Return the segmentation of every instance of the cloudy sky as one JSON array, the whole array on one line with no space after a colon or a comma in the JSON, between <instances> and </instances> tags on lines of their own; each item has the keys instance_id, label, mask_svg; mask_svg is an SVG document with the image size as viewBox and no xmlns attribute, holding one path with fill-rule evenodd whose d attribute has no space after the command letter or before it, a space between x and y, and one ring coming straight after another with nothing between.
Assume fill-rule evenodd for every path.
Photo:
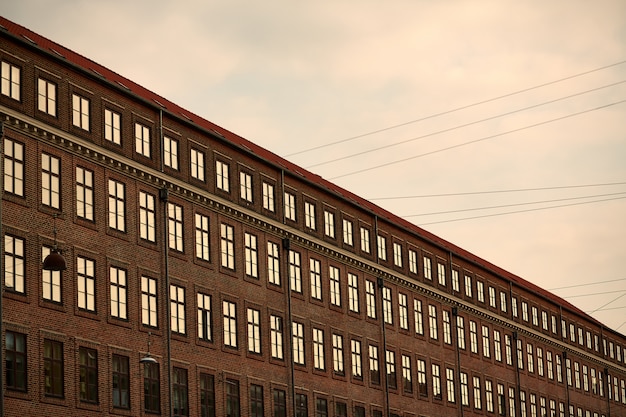
<instances>
[{"instance_id":1,"label":"cloudy sky","mask_svg":"<svg viewBox=\"0 0 626 417\"><path fill-rule=\"evenodd\" d=\"M613 329L626 333L626 30L626 2L621 0L517 1L273 1L135 1L23 0L3 3L2 15L115 71L178 104L350 190L501 267L562 296Z\"/></svg>"}]
</instances>

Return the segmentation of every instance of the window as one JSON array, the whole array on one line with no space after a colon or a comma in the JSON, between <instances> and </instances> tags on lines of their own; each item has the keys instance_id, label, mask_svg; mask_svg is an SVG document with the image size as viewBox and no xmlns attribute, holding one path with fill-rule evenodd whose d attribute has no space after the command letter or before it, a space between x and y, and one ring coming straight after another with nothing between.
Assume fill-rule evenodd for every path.
<instances>
[{"instance_id":1,"label":"window","mask_svg":"<svg viewBox=\"0 0 626 417\"><path fill-rule=\"evenodd\" d=\"M158 363L144 363L144 411L152 413L160 413L160 388L159 365Z\"/></svg>"},{"instance_id":2,"label":"window","mask_svg":"<svg viewBox=\"0 0 626 417\"><path fill-rule=\"evenodd\" d=\"M24 144L5 138L4 143L4 191L22 197L24 196Z\"/></svg>"},{"instance_id":3,"label":"window","mask_svg":"<svg viewBox=\"0 0 626 417\"><path fill-rule=\"evenodd\" d=\"M512 315L515 319L516 318L518 317L518 302L516 297L512 296L511 299L511 305Z\"/></svg>"},{"instance_id":4,"label":"window","mask_svg":"<svg viewBox=\"0 0 626 417\"><path fill-rule=\"evenodd\" d=\"M139 192L140 217L140 238L154 243L156 238L155 227L155 197L152 195L142 191Z\"/></svg>"},{"instance_id":5,"label":"window","mask_svg":"<svg viewBox=\"0 0 626 417\"><path fill-rule=\"evenodd\" d=\"M472 353L478 353L477 331L477 323L474 321L470 320L470 349Z\"/></svg>"},{"instance_id":6,"label":"window","mask_svg":"<svg viewBox=\"0 0 626 417\"><path fill-rule=\"evenodd\" d=\"M349 220L343 219L343 243L349 246L353 246L353 223Z\"/></svg>"},{"instance_id":7,"label":"window","mask_svg":"<svg viewBox=\"0 0 626 417\"><path fill-rule=\"evenodd\" d=\"M25 257L24 240L20 238L9 235L5 235L4 240L4 285L11 291L19 293L25 293Z\"/></svg>"},{"instance_id":8,"label":"window","mask_svg":"<svg viewBox=\"0 0 626 417\"><path fill-rule=\"evenodd\" d=\"M382 291L383 313L383 319L385 323L389 324L393 324L392 300L391 289L388 287L383 287Z\"/></svg>"},{"instance_id":9,"label":"window","mask_svg":"<svg viewBox=\"0 0 626 417\"><path fill-rule=\"evenodd\" d=\"M245 269L246 275L253 278L258 279L258 257L257 238L256 236L246 232L244 235L245 255Z\"/></svg>"},{"instance_id":10,"label":"window","mask_svg":"<svg viewBox=\"0 0 626 417\"><path fill-rule=\"evenodd\" d=\"M212 309L211 296L203 293L197 293L197 302L198 338L205 341L212 341L212 318L211 311Z\"/></svg>"},{"instance_id":11,"label":"window","mask_svg":"<svg viewBox=\"0 0 626 417\"><path fill-rule=\"evenodd\" d=\"M496 330L493 331L494 343L494 356L496 360L496 361L501 362L502 360L502 352L501 339L501 335L500 331Z\"/></svg>"},{"instance_id":12,"label":"window","mask_svg":"<svg viewBox=\"0 0 626 417\"><path fill-rule=\"evenodd\" d=\"M556 372L557 380L560 384L562 381L562 364L560 355L556 354L555 356L556 368ZM603 383L599 384L600 388L601 391L602 389Z\"/></svg>"},{"instance_id":13,"label":"window","mask_svg":"<svg viewBox=\"0 0 626 417\"><path fill-rule=\"evenodd\" d=\"M326 236L334 239L335 237L335 218L334 213L326 210L324 212L324 232Z\"/></svg>"},{"instance_id":14,"label":"window","mask_svg":"<svg viewBox=\"0 0 626 417\"><path fill-rule=\"evenodd\" d=\"M472 280L471 276L467 275L465 275L464 278L464 285L465 293L466 297L472 298Z\"/></svg>"},{"instance_id":15,"label":"window","mask_svg":"<svg viewBox=\"0 0 626 417\"><path fill-rule=\"evenodd\" d=\"M538 375L543 377L544 375L544 369L543 354L543 350L541 347L537 347L537 369Z\"/></svg>"},{"instance_id":16,"label":"window","mask_svg":"<svg viewBox=\"0 0 626 417\"><path fill-rule=\"evenodd\" d=\"M274 412L274 417L287 417L286 410L286 391L278 389L273 389Z\"/></svg>"},{"instance_id":17,"label":"window","mask_svg":"<svg viewBox=\"0 0 626 417\"><path fill-rule=\"evenodd\" d=\"M142 303L142 324L152 327L157 327L157 284L155 279L143 276L141 279Z\"/></svg>"},{"instance_id":18,"label":"window","mask_svg":"<svg viewBox=\"0 0 626 417\"><path fill-rule=\"evenodd\" d=\"M316 411L315 416L318 417L327 417L328 415L328 407L327 400L324 398L317 398L316 401Z\"/></svg>"},{"instance_id":19,"label":"window","mask_svg":"<svg viewBox=\"0 0 626 417\"><path fill-rule=\"evenodd\" d=\"M447 400L452 403L456 402L455 396L454 375L454 370L449 368L446 368L446 372L447 392Z\"/></svg>"},{"instance_id":20,"label":"window","mask_svg":"<svg viewBox=\"0 0 626 417\"><path fill-rule=\"evenodd\" d=\"M529 343L525 346L527 346L527 354L528 366L528 370L530 373L534 373L534 366L533 345Z\"/></svg>"},{"instance_id":21,"label":"window","mask_svg":"<svg viewBox=\"0 0 626 417\"><path fill-rule=\"evenodd\" d=\"M534 326L538 326L539 325L538 318L538 311L537 307L533 306L532 307L532 322ZM571 340L574 341L576 340ZM573 332L572 334L574 334Z\"/></svg>"},{"instance_id":22,"label":"window","mask_svg":"<svg viewBox=\"0 0 626 417\"><path fill-rule=\"evenodd\" d=\"M402 371L403 391L408 393L412 393L413 391L412 377L411 360L410 356L402 354Z\"/></svg>"},{"instance_id":23,"label":"window","mask_svg":"<svg viewBox=\"0 0 626 417\"><path fill-rule=\"evenodd\" d=\"M403 265L402 251L402 247L399 243L395 242L393 244L394 261L394 265L398 267L402 267Z\"/></svg>"},{"instance_id":24,"label":"window","mask_svg":"<svg viewBox=\"0 0 626 417\"><path fill-rule=\"evenodd\" d=\"M446 269L444 264L439 263L437 264L438 270L438 283L443 286L446 286Z\"/></svg>"},{"instance_id":25,"label":"window","mask_svg":"<svg viewBox=\"0 0 626 417\"><path fill-rule=\"evenodd\" d=\"M548 321L548 313L545 311L541 311L542 321L542 328L547 331L549 326Z\"/></svg>"},{"instance_id":26,"label":"window","mask_svg":"<svg viewBox=\"0 0 626 417\"><path fill-rule=\"evenodd\" d=\"M417 251L416 253L413 249L409 249L408 252L408 257L409 269L410 273L414 274L418 274Z\"/></svg>"},{"instance_id":27,"label":"window","mask_svg":"<svg viewBox=\"0 0 626 417\"><path fill-rule=\"evenodd\" d=\"M329 266L330 296L330 300L331 304L337 306L341 306L341 300L340 277L340 270L333 266Z\"/></svg>"},{"instance_id":28,"label":"window","mask_svg":"<svg viewBox=\"0 0 626 417\"><path fill-rule=\"evenodd\" d=\"M336 374L343 375L344 373L344 367L343 344L343 336L336 334L332 334L333 352L333 369Z\"/></svg>"},{"instance_id":29,"label":"window","mask_svg":"<svg viewBox=\"0 0 626 417\"><path fill-rule=\"evenodd\" d=\"M457 342L459 349L465 350L466 348L465 330L464 325L464 317L462 316L457 316Z\"/></svg>"},{"instance_id":30,"label":"window","mask_svg":"<svg viewBox=\"0 0 626 417\"><path fill-rule=\"evenodd\" d=\"M500 310L505 313L507 312L507 297L505 292L500 292Z\"/></svg>"},{"instance_id":31,"label":"window","mask_svg":"<svg viewBox=\"0 0 626 417\"><path fill-rule=\"evenodd\" d=\"M305 202L305 226L310 229L312 230L316 230L316 221L315 206L313 203L309 202Z\"/></svg>"},{"instance_id":32,"label":"window","mask_svg":"<svg viewBox=\"0 0 626 417\"><path fill-rule=\"evenodd\" d=\"M226 415L232 417L240 417L240 400L239 385L239 381L234 380L230 379L226 379L225 382L226 406Z\"/></svg>"},{"instance_id":33,"label":"window","mask_svg":"<svg viewBox=\"0 0 626 417\"><path fill-rule=\"evenodd\" d=\"M526 397L526 392L520 390L519 394L520 402L520 417L525 417L527 416ZM556 417L556 414L552 414L552 416Z\"/></svg>"},{"instance_id":34,"label":"window","mask_svg":"<svg viewBox=\"0 0 626 417\"><path fill-rule=\"evenodd\" d=\"M104 136L106 140L111 142L117 145L121 145L121 115L117 112L105 108L104 117Z\"/></svg>"},{"instance_id":35,"label":"window","mask_svg":"<svg viewBox=\"0 0 626 417\"><path fill-rule=\"evenodd\" d=\"M302 292L301 263L301 257L300 253L292 250L289 250L289 274L290 278L291 290L300 293Z\"/></svg>"},{"instance_id":36,"label":"window","mask_svg":"<svg viewBox=\"0 0 626 417\"><path fill-rule=\"evenodd\" d=\"M415 333L421 335L423 335L423 321L422 308L422 304L421 300L414 299L414 313L415 329Z\"/></svg>"},{"instance_id":37,"label":"window","mask_svg":"<svg viewBox=\"0 0 626 417\"><path fill-rule=\"evenodd\" d=\"M44 363L44 393L46 396L63 398L64 394L64 376L63 345L61 342L48 339L44 339L44 349L43 353Z\"/></svg>"},{"instance_id":38,"label":"window","mask_svg":"<svg viewBox=\"0 0 626 417\"><path fill-rule=\"evenodd\" d=\"M61 303L62 298L61 287L61 271L48 271L42 269L42 295L44 300L51 301L57 303ZM48 247L42 247L42 261L51 253L51 249Z\"/></svg>"},{"instance_id":39,"label":"window","mask_svg":"<svg viewBox=\"0 0 626 417\"><path fill-rule=\"evenodd\" d=\"M173 332L181 334L186 334L185 296L185 290L183 287L175 285L170 285L170 320L172 333Z\"/></svg>"},{"instance_id":40,"label":"window","mask_svg":"<svg viewBox=\"0 0 626 417\"><path fill-rule=\"evenodd\" d=\"M496 291L494 287L489 286L489 303L490 307L496 308Z\"/></svg>"},{"instance_id":41,"label":"window","mask_svg":"<svg viewBox=\"0 0 626 417\"><path fill-rule=\"evenodd\" d=\"M307 397L305 394L297 393L295 395L295 399L296 417L307 417L308 415L308 406Z\"/></svg>"},{"instance_id":42,"label":"window","mask_svg":"<svg viewBox=\"0 0 626 417\"><path fill-rule=\"evenodd\" d=\"M488 327L483 325L482 328L482 337L483 351L483 355L485 358L489 358L491 356L490 351L490 331Z\"/></svg>"},{"instance_id":43,"label":"window","mask_svg":"<svg viewBox=\"0 0 626 417\"><path fill-rule=\"evenodd\" d=\"M528 313L528 303L524 301L521 302L522 312L522 319L527 322L528 322L529 318Z\"/></svg>"},{"instance_id":44,"label":"window","mask_svg":"<svg viewBox=\"0 0 626 417\"><path fill-rule=\"evenodd\" d=\"M60 209L60 178L61 172L60 159L47 154L42 154L42 187L41 192L42 204L56 209Z\"/></svg>"},{"instance_id":45,"label":"window","mask_svg":"<svg viewBox=\"0 0 626 417\"><path fill-rule=\"evenodd\" d=\"M419 392L420 396L424 396L424 397L428 396L428 390L426 370L426 361L419 359L417 361L417 379Z\"/></svg>"},{"instance_id":46,"label":"window","mask_svg":"<svg viewBox=\"0 0 626 417\"><path fill-rule=\"evenodd\" d=\"M209 261L210 257L209 246L209 217L198 213L195 213L195 248L196 258L206 261Z\"/></svg>"},{"instance_id":47,"label":"window","mask_svg":"<svg viewBox=\"0 0 626 417\"><path fill-rule=\"evenodd\" d=\"M376 301L375 282L368 280L366 280L366 301L367 315L369 318L376 319Z\"/></svg>"},{"instance_id":48,"label":"window","mask_svg":"<svg viewBox=\"0 0 626 417\"><path fill-rule=\"evenodd\" d=\"M378 347L373 345L369 345L369 363L370 377L371 383L376 385L380 384L380 373L379 366Z\"/></svg>"},{"instance_id":49,"label":"window","mask_svg":"<svg viewBox=\"0 0 626 417\"><path fill-rule=\"evenodd\" d=\"M292 343L293 347L293 360L295 364L301 365L305 365L304 346L304 327L302 323L292 322L292 331L293 339Z\"/></svg>"},{"instance_id":50,"label":"window","mask_svg":"<svg viewBox=\"0 0 626 417\"><path fill-rule=\"evenodd\" d=\"M484 283L481 281L476 281L476 288L477 298L479 302L484 303Z\"/></svg>"},{"instance_id":51,"label":"window","mask_svg":"<svg viewBox=\"0 0 626 417\"><path fill-rule=\"evenodd\" d=\"M267 245L268 259L268 281L272 284L280 286L281 285L280 278L280 270L279 249L277 244L273 242L268 241Z\"/></svg>"},{"instance_id":52,"label":"window","mask_svg":"<svg viewBox=\"0 0 626 417\"><path fill-rule=\"evenodd\" d=\"M79 347L79 396L81 401L92 403L98 403L98 371L97 352L96 350L83 347Z\"/></svg>"},{"instance_id":53,"label":"window","mask_svg":"<svg viewBox=\"0 0 626 417\"><path fill-rule=\"evenodd\" d=\"M166 166L178 171L179 166L178 157L178 140L165 136L163 138L164 146L163 153L165 167Z\"/></svg>"},{"instance_id":54,"label":"window","mask_svg":"<svg viewBox=\"0 0 626 417\"><path fill-rule=\"evenodd\" d=\"M235 266L234 263L235 259L234 250L234 229L232 226L222 223L220 228L221 250L221 265L226 268L234 270Z\"/></svg>"},{"instance_id":55,"label":"window","mask_svg":"<svg viewBox=\"0 0 626 417\"><path fill-rule=\"evenodd\" d=\"M278 316L274 315L270 315L270 330L271 352L272 358L282 360L284 356L283 355L283 329L282 318Z\"/></svg>"},{"instance_id":56,"label":"window","mask_svg":"<svg viewBox=\"0 0 626 417\"><path fill-rule=\"evenodd\" d=\"M192 148L190 156L191 156L191 176L196 179L200 181L205 181L205 156L204 152L197 150Z\"/></svg>"},{"instance_id":57,"label":"window","mask_svg":"<svg viewBox=\"0 0 626 417\"><path fill-rule=\"evenodd\" d=\"M95 312L95 264L93 260L87 259L79 256L77 259L77 286L78 308L86 311Z\"/></svg>"},{"instance_id":58,"label":"window","mask_svg":"<svg viewBox=\"0 0 626 417\"><path fill-rule=\"evenodd\" d=\"M361 342L357 340L351 339L351 353L352 375L353 377L360 380L363 377L362 372L362 359Z\"/></svg>"},{"instance_id":59,"label":"window","mask_svg":"<svg viewBox=\"0 0 626 417\"><path fill-rule=\"evenodd\" d=\"M135 152L148 158L152 157L151 156L151 150L150 129L146 126L139 123L135 123Z\"/></svg>"},{"instance_id":60,"label":"window","mask_svg":"<svg viewBox=\"0 0 626 417\"><path fill-rule=\"evenodd\" d=\"M14 65L8 62L2 61L1 66L1 93L6 96L19 101L21 98L20 94L21 72L20 67Z\"/></svg>"},{"instance_id":61,"label":"window","mask_svg":"<svg viewBox=\"0 0 626 417\"><path fill-rule=\"evenodd\" d=\"M184 250L183 232L183 206L168 202L168 226L169 244L169 248L181 252Z\"/></svg>"},{"instance_id":62,"label":"window","mask_svg":"<svg viewBox=\"0 0 626 417\"><path fill-rule=\"evenodd\" d=\"M460 374L461 396L461 402L463 406L469 406L469 398L468 381L468 377L467 373L461 372Z\"/></svg>"},{"instance_id":63,"label":"window","mask_svg":"<svg viewBox=\"0 0 626 417\"><path fill-rule=\"evenodd\" d=\"M546 351L546 362L547 374L549 379L552 380L554 379L553 361L552 352L550 351ZM592 371L594 371L593 368Z\"/></svg>"},{"instance_id":64,"label":"window","mask_svg":"<svg viewBox=\"0 0 626 417\"><path fill-rule=\"evenodd\" d=\"M359 303L358 278L356 274L348 273L348 286L349 306L349 310L358 314L360 310Z\"/></svg>"},{"instance_id":65,"label":"window","mask_svg":"<svg viewBox=\"0 0 626 417\"><path fill-rule=\"evenodd\" d=\"M77 217L92 221L94 220L94 191L93 172L81 167L76 167L76 213Z\"/></svg>"},{"instance_id":66,"label":"window","mask_svg":"<svg viewBox=\"0 0 626 417\"><path fill-rule=\"evenodd\" d=\"M7 389L22 391L27 391L27 359L26 346L27 336L23 334L7 330L5 336L5 370L6 372L5 377Z\"/></svg>"},{"instance_id":67,"label":"window","mask_svg":"<svg viewBox=\"0 0 626 417\"><path fill-rule=\"evenodd\" d=\"M452 273L451 278L452 288L454 292L458 292L460 291L459 272L456 270L452 269Z\"/></svg>"},{"instance_id":68,"label":"window","mask_svg":"<svg viewBox=\"0 0 626 417\"><path fill-rule=\"evenodd\" d=\"M249 174L244 172L240 172L240 196L242 200L249 202L253 202L252 185L252 176Z\"/></svg>"},{"instance_id":69,"label":"window","mask_svg":"<svg viewBox=\"0 0 626 417\"><path fill-rule=\"evenodd\" d=\"M347 405L346 403L337 401L336 403L335 401L335 416L338 417L347 417Z\"/></svg>"},{"instance_id":70,"label":"window","mask_svg":"<svg viewBox=\"0 0 626 417\"><path fill-rule=\"evenodd\" d=\"M362 251L369 254L370 252L370 233L368 229L362 227L360 228L361 242L361 251Z\"/></svg>"},{"instance_id":71,"label":"window","mask_svg":"<svg viewBox=\"0 0 626 417\"><path fill-rule=\"evenodd\" d=\"M588 370L588 366L583 364L582 367L583 383L582 385L585 392L588 392L589 390L589 381ZM539 357L539 349L537 353Z\"/></svg>"},{"instance_id":72,"label":"window","mask_svg":"<svg viewBox=\"0 0 626 417\"><path fill-rule=\"evenodd\" d=\"M434 340L438 340L438 335L437 316L436 307L433 305L429 305L429 330L430 338Z\"/></svg>"},{"instance_id":73,"label":"window","mask_svg":"<svg viewBox=\"0 0 626 417\"><path fill-rule=\"evenodd\" d=\"M248 324L247 322L248 332L248 351L252 353L261 354L261 340L260 317L260 311L252 308L247 308L247 316Z\"/></svg>"},{"instance_id":74,"label":"window","mask_svg":"<svg viewBox=\"0 0 626 417\"><path fill-rule=\"evenodd\" d=\"M397 389L396 367L395 356L395 352L386 349L386 373L387 381L389 388L393 389Z\"/></svg>"},{"instance_id":75,"label":"window","mask_svg":"<svg viewBox=\"0 0 626 417\"><path fill-rule=\"evenodd\" d=\"M215 417L215 387L214 376L210 374L201 373L199 378L200 392L200 417Z\"/></svg>"},{"instance_id":76,"label":"window","mask_svg":"<svg viewBox=\"0 0 626 417\"><path fill-rule=\"evenodd\" d=\"M72 94L72 121L73 125L87 131L90 129L89 122L90 113L89 100L76 94Z\"/></svg>"},{"instance_id":77,"label":"window","mask_svg":"<svg viewBox=\"0 0 626 417\"><path fill-rule=\"evenodd\" d=\"M57 113L56 109L57 91L57 86L53 83L39 77L38 82L38 110L46 113L51 116L56 117Z\"/></svg>"},{"instance_id":78,"label":"window","mask_svg":"<svg viewBox=\"0 0 626 417\"><path fill-rule=\"evenodd\" d=\"M451 323L450 312L446 310L442 310L443 324L443 329L444 343L449 345L452 343L451 334Z\"/></svg>"},{"instance_id":79,"label":"window","mask_svg":"<svg viewBox=\"0 0 626 417\"><path fill-rule=\"evenodd\" d=\"M110 279L110 312L111 316L117 318L127 320L127 275L126 270L112 266L109 273Z\"/></svg>"},{"instance_id":80,"label":"window","mask_svg":"<svg viewBox=\"0 0 626 417\"><path fill-rule=\"evenodd\" d=\"M296 202L295 195L291 194L292 193L285 192L284 198L285 214L286 219L293 221L296 221Z\"/></svg>"},{"instance_id":81,"label":"window","mask_svg":"<svg viewBox=\"0 0 626 417\"><path fill-rule=\"evenodd\" d=\"M321 272L321 264L319 260L311 258L310 261L310 274L311 296L312 298L320 300L322 299Z\"/></svg>"},{"instance_id":82,"label":"window","mask_svg":"<svg viewBox=\"0 0 626 417\"><path fill-rule=\"evenodd\" d=\"M408 330L408 303L406 294L400 293L398 295L399 324L401 329Z\"/></svg>"},{"instance_id":83,"label":"window","mask_svg":"<svg viewBox=\"0 0 626 417\"><path fill-rule=\"evenodd\" d=\"M232 302L227 301L223 301L223 329L224 345L228 347L237 348L238 344L237 339L237 325L236 308L236 304Z\"/></svg>"},{"instance_id":84,"label":"window","mask_svg":"<svg viewBox=\"0 0 626 417\"><path fill-rule=\"evenodd\" d=\"M230 192L229 166L228 164L218 160L216 163L216 185L218 189L226 192Z\"/></svg>"},{"instance_id":85,"label":"window","mask_svg":"<svg viewBox=\"0 0 626 417\"><path fill-rule=\"evenodd\" d=\"M440 366L437 364L431 364L432 383L433 393L433 398L438 400L442 400L441 381Z\"/></svg>"},{"instance_id":86,"label":"window","mask_svg":"<svg viewBox=\"0 0 626 417\"><path fill-rule=\"evenodd\" d=\"M261 385L251 384L250 387L250 417L264 417L263 394L263 388Z\"/></svg>"},{"instance_id":87,"label":"window","mask_svg":"<svg viewBox=\"0 0 626 417\"><path fill-rule=\"evenodd\" d=\"M187 370L173 366L172 373L172 399L173 413L174 417L185 416L189 416L188 397Z\"/></svg>"},{"instance_id":88,"label":"window","mask_svg":"<svg viewBox=\"0 0 626 417\"><path fill-rule=\"evenodd\" d=\"M524 369L524 364L523 353L522 344L523 344L522 340L517 339L517 353L518 363L518 367L520 370Z\"/></svg>"},{"instance_id":89,"label":"window","mask_svg":"<svg viewBox=\"0 0 626 417\"><path fill-rule=\"evenodd\" d=\"M385 237L378 235L377 238L378 259L385 261L387 260L387 256L386 239Z\"/></svg>"},{"instance_id":90,"label":"window","mask_svg":"<svg viewBox=\"0 0 626 417\"><path fill-rule=\"evenodd\" d=\"M474 408L477 409L481 409L482 407L481 390L480 378L475 376L473 378L473 386Z\"/></svg>"},{"instance_id":91,"label":"window","mask_svg":"<svg viewBox=\"0 0 626 417\"><path fill-rule=\"evenodd\" d=\"M263 199L263 208L271 212L275 212L275 202L274 185L265 182L264 181L262 185Z\"/></svg>"},{"instance_id":92,"label":"window","mask_svg":"<svg viewBox=\"0 0 626 417\"><path fill-rule=\"evenodd\" d=\"M429 279L427 280L432 280L432 263L431 259L425 256L424 256L423 260L424 278Z\"/></svg>"},{"instance_id":93,"label":"window","mask_svg":"<svg viewBox=\"0 0 626 417\"><path fill-rule=\"evenodd\" d=\"M492 381L490 380L485 380L485 389L486 405L486 409L489 413L494 411L494 405L493 388Z\"/></svg>"},{"instance_id":94,"label":"window","mask_svg":"<svg viewBox=\"0 0 626 417\"><path fill-rule=\"evenodd\" d=\"M108 223L110 228L125 232L125 186L123 183L110 179L108 182L108 216L109 220Z\"/></svg>"},{"instance_id":95,"label":"window","mask_svg":"<svg viewBox=\"0 0 626 417\"><path fill-rule=\"evenodd\" d=\"M130 404L129 383L130 379L129 362L129 357L113 354L112 357L112 401L113 407L126 409L130 408Z\"/></svg>"},{"instance_id":96,"label":"window","mask_svg":"<svg viewBox=\"0 0 626 417\"><path fill-rule=\"evenodd\" d=\"M325 370L324 340L324 334L323 330L317 328L313 328L312 336L313 342L313 365L315 369L320 370Z\"/></svg>"}]
</instances>

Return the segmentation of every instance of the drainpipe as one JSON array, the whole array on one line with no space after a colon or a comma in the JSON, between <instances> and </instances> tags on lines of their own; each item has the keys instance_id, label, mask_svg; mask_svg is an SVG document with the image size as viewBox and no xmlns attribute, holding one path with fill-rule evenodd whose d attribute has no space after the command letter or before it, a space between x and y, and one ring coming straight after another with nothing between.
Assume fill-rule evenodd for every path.
<instances>
[{"instance_id":1,"label":"drainpipe","mask_svg":"<svg viewBox=\"0 0 626 417\"><path fill-rule=\"evenodd\" d=\"M611 388L610 377L608 372L608 368L604 368L604 373L605 377L604 377L602 382L605 387L605 392L607 400L607 416L610 417L611 415L611 405L610 407L611 396L610 392ZM606 383L605 385L605 381L606 379Z\"/></svg>"},{"instance_id":2,"label":"drainpipe","mask_svg":"<svg viewBox=\"0 0 626 417\"><path fill-rule=\"evenodd\" d=\"M293 354L293 330L292 307L292 292L290 275L289 270L289 262L290 242L289 238L284 238L282 241L282 245L285 253L284 258L284 270L286 271L285 276L287 295L286 294L287 300L289 331L289 339L287 344L288 348L288 355L285 356L289 359L290 383L289 381L290 388L292 412L293 411L292 415L296 415L295 378L295 368Z\"/></svg>"},{"instance_id":3,"label":"drainpipe","mask_svg":"<svg viewBox=\"0 0 626 417\"><path fill-rule=\"evenodd\" d=\"M4 417L4 387L5 361L4 357L5 351L3 344L4 337L3 314L4 279L3 277L0 286L0 417ZM4 246L2 216L4 189L4 123L0 122L0 171L2 174L2 178L0 186L0 254L4 253ZM0 271L4 271L4 254L0 257Z\"/></svg>"},{"instance_id":4,"label":"drainpipe","mask_svg":"<svg viewBox=\"0 0 626 417\"><path fill-rule=\"evenodd\" d=\"M451 311L453 319L452 328L455 336L454 338L455 342L456 360L457 371L459 383L458 385L458 389L456 389L459 400L459 416L463 417L464 413L461 389L461 362L459 342L458 325L457 321L458 313L458 309L455 305Z\"/></svg>"},{"instance_id":5,"label":"drainpipe","mask_svg":"<svg viewBox=\"0 0 626 417\"><path fill-rule=\"evenodd\" d=\"M172 357L171 350L171 336L170 307L171 300L170 299L169 255L169 240L168 205L169 191L165 188L161 188L159 194L160 199L163 204L164 228L163 246L165 285L165 291L164 293L166 318L165 322L166 328L167 367L168 402L169 409L168 414L171 417L173 414L173 403L172 405L173 396L171 379L172 375L172 368L171 361Z\"/></svg>"},{"instance_id":6,"label":"drainpipe","mask_svg":"<svg viewBox=\"0 0 626 417\"><path fill-rule=\"evenodd\" d=\"M562 372L565 372L565 376L561 378L563 379L566 391L566 392L567 407L569 411L570 403L570 402L569 382L567 378L567 368L568 370L567 361L567 352L563 351L562 355L563 359L562 368ZM571 361L570 363L570 376L571 374Z\"/></svg>"},{"instance_id":7,"label":"drainpipe","mask_svg":"<svg viewBox=\"0 0 626 417\"><path fill-rule=\"evenodd\" d=\"M384 400L385 415L388 417L390 416L389 394L389 389L387 367L387 360L386 337L386 329L384 315L384 298L383 294L384 286L384 280L380 276L377 280L377 285L380 291L381 297L381 316L380 314L381 322L382 337L383 353L382 351L384 370L384 391L385 395Z\"/></svg>"},{"instance_id":8,"label":"drainpipe","mask_svg":"<svg viewBox=\"0 0 626 417\"><path fill-rule=\"evenodd\" d=\"M515 330L512 335L514 343L514 346L512 346L513 351L515 354L514 359L515 357L514 368L515 366L516 375L517 393L516 410L518 415L521 415L521 403L520 405L521 397L521 377L520 373L519 364L517 344L517 340L518 336Z\"/></svg>"}]
</instances>

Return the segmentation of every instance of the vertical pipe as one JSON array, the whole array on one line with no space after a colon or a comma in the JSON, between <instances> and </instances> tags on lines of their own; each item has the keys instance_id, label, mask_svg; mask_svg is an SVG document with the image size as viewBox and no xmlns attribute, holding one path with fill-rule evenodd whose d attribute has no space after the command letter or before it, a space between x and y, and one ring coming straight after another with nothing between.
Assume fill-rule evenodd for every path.
<instances>
[{"instance_id":1,"label":"vertical pipe","mask_svg":"<svg viewBox=\"0 0 626 417\"><path fill-rule=\"evenodd\" d=\"M385 413L386 417L390 417L389 390L388 381L387 360L386 337L386 329L384 315L384 297L383 293L384 287L384 283L383 278L379 277L377 280L377 285L380 291L381 309L380 320L381 318L382 342L383 351L382 354L383 358L384 376L384 395L385 393L384 400ZM383 374L382 369L380 374Z\"/></svg>"},{"instance_id":2,"label":"vertical pipe","mask_svg":"<svg viewBox=\"0 0 626 417\"><path fill-rule=\"evenodd\" d=\"M284 269L287 272L284 274L286 282L285 286L287 294L287 299L289 336L288 341L286 344L288 348L288 353L285 357L289 360L290 384L289 382L290 388L292 415L296 414L295 380L295 373L293 353L293 330L292 307L292 295L291 282L289 268L289 260L290 242L289 238L284 238L282 241L282 245L285 253Z\"/></svg>"},{"instance_id":3,"label":"vertical pipe","mask_svg":"<svg viewBox=\"0 0 626 417\"><path fill-rule=\"evenodd\" d=\"M171 376L172 378L171 351L171 340L170 295L169 259L169 235L168 212L168 204L169 194L167 188L162 188L159 193L160 199L163 204L164 235L163 240L164 272L165 278L164 305L165 313L167 361L167 380L168 396L167 400L168 406L168 415L171 417L173 414L173 406L172 402L173 398Z\"/></svg>"},{"instance_id":4,"label":"vertical pipe","mask_svg":"<svg viewBox=\"0 0 626 417\"><path fill-rule=\"evenodd\" d=\"M0 282L0 417L4 417L4 387L5 361L4 357L5 353L4 340L5 342L3 320L3 307L4 285L4 277L0 277ZM2 219L2 215L4 191L4 123L0 121L0 173L2 174L0 177L0 271L4 271L4 240Z\"/></svg>"},{"instance_id":5,"label":"vertical pipe","mask_svg":"<svg viewBox=\"0 0 626 417\"><path fill-rule=\"evenodd\" d=\"M457 393L459 400L459 413L461 417L463 417L464 413L462 397L461 388L461 360L460 353L457 321L458 313L458 308L453 306L451 311L453 320L451 326L454 333L455 346L456 358L457 373L459 382L458 386Z\"/></svg>"}]
</instances>

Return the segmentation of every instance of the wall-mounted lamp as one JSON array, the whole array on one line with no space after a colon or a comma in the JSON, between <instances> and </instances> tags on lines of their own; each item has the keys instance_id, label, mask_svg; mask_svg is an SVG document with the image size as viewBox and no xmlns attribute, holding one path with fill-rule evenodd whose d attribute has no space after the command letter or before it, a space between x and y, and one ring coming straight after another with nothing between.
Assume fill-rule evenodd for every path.
<instances>
[{"instance_id":1,"label":"wall-mounted lamp","mask_svg":"<svg viewBox=\"0 0 626 417\"><path fill-rule=\"evenodd\" d=\"M50 254L44 259L42 269L50 271L62 271L67 269L67 265L64 257L62 256L61 251L57 246L57 238L56 219L58 215L54 213L54 222L53 229L54 243L53 248Z\"/></svg>"},{"instance_id":2,"label":"wall-mounted lamp","mask_svg":"<svg viewBox=\"0 0 626 417\"><path fill-rule=\"evenodd\" d=\"M148 351L145 356L140 359L138 363L145 364L154 364L158 363L156 359L151 356L150 351L151 339L150 341L151 333L152 332L148 332Z\"/></svg>"}]
</instances>

